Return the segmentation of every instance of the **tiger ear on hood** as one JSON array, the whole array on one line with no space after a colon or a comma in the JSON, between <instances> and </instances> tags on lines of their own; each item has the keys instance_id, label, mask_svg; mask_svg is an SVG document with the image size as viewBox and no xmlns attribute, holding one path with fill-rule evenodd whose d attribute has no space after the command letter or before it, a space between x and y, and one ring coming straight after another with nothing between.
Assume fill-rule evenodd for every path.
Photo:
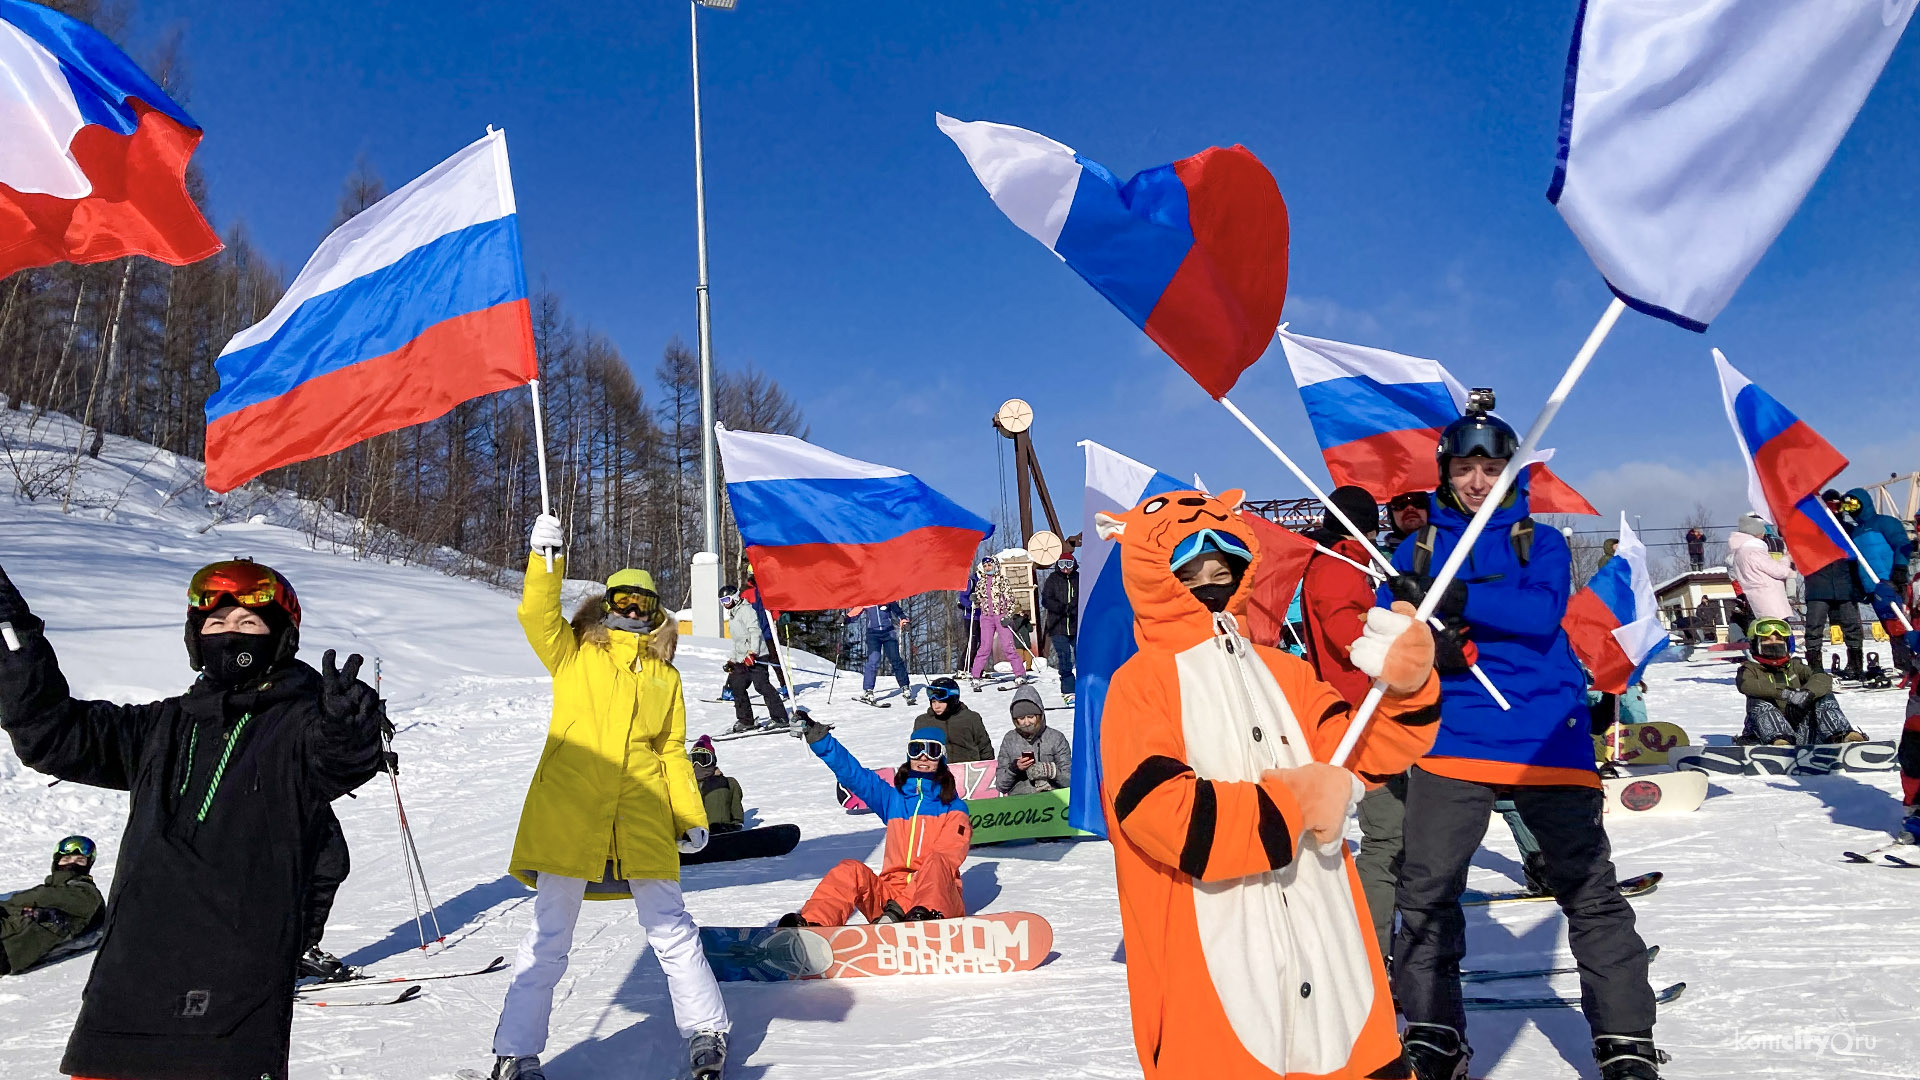
<instances>
[{"instance_id":1,"label":"tiger ear on hood","mask_svg":"<svg viewBox=\"0 0 1920 1080\"><path fill-rule=\"evenodd\" d=\"M1116 518L1104 512L1097 512L1094 517L1094 521L1098 537L1103 540L1112 539L1124 533L1126 529L1126 521Z\"/></svg>"},{"instance_id":2,"label":"tiger ear on hood","mask_svg":"<svg viewBox=\"0 0 1920 1080\"><path fill-rule=\"evenodd\" d=\"M1243 489L1229 489L1214 497L1221 504L1230 512L1237 514L1245 494Z\"/></svg>"}]
</instances>

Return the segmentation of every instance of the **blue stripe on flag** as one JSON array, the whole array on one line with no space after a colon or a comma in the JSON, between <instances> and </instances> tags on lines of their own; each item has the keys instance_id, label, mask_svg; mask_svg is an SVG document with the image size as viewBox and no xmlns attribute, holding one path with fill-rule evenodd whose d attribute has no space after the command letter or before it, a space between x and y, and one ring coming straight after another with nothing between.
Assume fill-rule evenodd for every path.
<instances>
[{"instance_id":1,"label":"blue stripe on flag","mask_svg":"<svg viewBox=\"0 0 1920 1080\"><path fill-rule=\"evenodd\" d=\"M735 521L747 546L779 547L803 544L863 545L885 542L922 527L953 527L991 533L991 524L954 503L911 474L892 477L772 480L726 484Z\"/></svg>"},{"instance_id":2,"label":"blue stripe on flag","mask_svg":"<svg viewBox=\"0 0 1920 1080\"><path fill-rule=\"evenodd\" d=\"M1750 382L1735 396L1734 409L1741 434L1746 441L1749 452L1757 455L1763 446L1798 422L1798 418L1759 386Z\"/></svg>"},{"instance_id":3,"label":"blue stripe on flag","mask_svg":"<svg viewBox=\"0 0 1920 1080\"><path fill-rule=\"evenodd\" d=\"M1443 428L1460 415L1448 388L1442 383L1382 383L1368 377L1357 375L1310 383L1299 389L1317 440L1324 450L1395 431Z\"/></svg>"},{"instance_id":4,"label":"blue stripe on flag","mask_svg":"<svg viewBox=\"0 0 1920 1080\"><path fill-rule=\"evenodd\" d=\"M1143 327L1194 243L1188 216L1187 192L1172 165L1141 171L1122 187L1111 173L1098 163L1075 155L1087 175L1083 176L1054 249L1070 266L1139 326Z\"/></svg>"},{"instance_id":5,"label":"blue stripe on flag","mask_svg":"<svg viewBox=\"0 0 1920 1080\"><path fill-rule=\"evenodd\" d=\"M137 99L193 130L201 127L135 62L94 27L42 5L21 0L0 0L0 21L6 21L54 56L74 95L83 121L125 136L136 132L139 118L128 99Z\"/></svg>"},{"instance_id":6,"label":"blue stripe on flag","mask_svg":"<svg viewBox=\"0 0 1920 1080\"><path fill-rule=\"evenodd\" d=\"M411 251L396 262L303 302L269 340L217 359L221 388L205 403L208 422L281 395L312 379L398 350L431 327L449 319L527 297L515 214L450 233Z\"/></svg>"},{"instance_id":7,"label":"blue stripe on flag","mask_svg":"<svg viewBox=\"0 0 1920 1080\"><path fill-rule=\"evenodd\" d=\"M1615 556L1596 572L1587 585L1612 613L1621 626L1625 626L1637 620L1631 576L1631 565L1625 557Z\"/></svg>"}]
</instances>

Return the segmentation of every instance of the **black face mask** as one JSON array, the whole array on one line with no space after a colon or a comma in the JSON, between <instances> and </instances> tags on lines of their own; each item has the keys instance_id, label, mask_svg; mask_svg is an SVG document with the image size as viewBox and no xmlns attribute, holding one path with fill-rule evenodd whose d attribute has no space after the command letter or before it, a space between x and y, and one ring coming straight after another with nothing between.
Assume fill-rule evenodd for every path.
<instances>
[{"instance_id":1,"label":"black face mask","mask_svg":"<svg viewBox=\"0 0 1920 1080\"><path fill-rule=\"evenodd\" d=\"M1238 588L1238 582L1225 584L1209 584L1190 587L1190 591L1210 612L1220 613L1225 611L1230 600Z\"/></svg>"},{"instance_id":2,"label":"black face mask","mask_svg":"<svg viewBox=\"0 0 1920 1080\"><path fill-rule=\"evenodd\" d=\"M278 650L279 634L251 634L226 632L201 635L197 644L202 676L215 686L229 689L252 683L265 677Z\"/></svg>"},{"instance_id":3,"label":"black face mask","mask_svg":"<svg viewBox=\"0 0 1920 1080\"><path fill-rule=\"evenodd\" d=\"M1755 645L1755 654L1758 658L1770 660L1784 660L1790 655L1787 642L1772 640L1763 640Z\"/></svg>"}]
</instances>

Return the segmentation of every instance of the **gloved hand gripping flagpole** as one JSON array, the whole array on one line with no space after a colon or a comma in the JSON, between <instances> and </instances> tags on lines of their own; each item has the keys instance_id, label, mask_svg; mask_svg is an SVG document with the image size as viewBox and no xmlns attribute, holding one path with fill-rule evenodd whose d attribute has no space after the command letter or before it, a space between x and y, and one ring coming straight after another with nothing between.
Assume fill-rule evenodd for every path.
<instances>
[{"instance_id":1,"label":"gloved hand gripping flagpole","mask_svg":"<svg viewBox=\"0 0 1920 1080\"><path fill-rule=\"evenodd\" d=\"M1452 582L1492 516L1527 465L1555 416L1625 308L1625 303L1617 297L1612 300L1534 420L1513 457L1509 459L1485 501L1472 518L1457 545L1453 548L1416 610L1416 619L1428 619L1448 585ZM1375 680L1329 763L1344 766L1378 706L1386 690L1384 680Z\"/></svg>"},{"instance_id":2,"label":"gloved hand gripping flagpole","mask_svg":"<svg viewBox=\"0 0 1920 1080\"><path fill-rule=\"evenodd\" d=\"M1384 575L1389 577L1397 573L1390 561L1309 476L1261 429L1224 395L1218 401L1295 475L1323 505L1366 549L1369 555L1382 569ZM1503 711L1510 709L1510 704L1475 663L1469 670ZM1384 693L1386 683L1376 680L1369 699ZM1443 625L1427 611L1420 616L1437 630ZM1346 561L1345 557L1326 551Z\"/></svg>"}]
</instances>

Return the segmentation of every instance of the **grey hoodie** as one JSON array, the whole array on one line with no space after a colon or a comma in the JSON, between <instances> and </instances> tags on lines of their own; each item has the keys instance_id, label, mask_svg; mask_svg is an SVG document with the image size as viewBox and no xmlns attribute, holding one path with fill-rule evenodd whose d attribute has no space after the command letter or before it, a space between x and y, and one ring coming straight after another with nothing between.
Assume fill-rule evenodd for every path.
<instances>
[{"instance_id":1,"label":"grey hoodie","mask_svg":"<svg viewBox=\"0 0 1920 1080\"><path fill-rule=\"evenodd\" d=\"M1071 746L1066 736L1046 724L1042 713L1042 726L1031 740L1016 727L1004 736L997 757L996 787L1002 794L1021 794L1052 789L1068 789L1071 777ZM1033 754L1036 765L1052 764L1056 774L1052 777L1031 777L1028 772L1017 767L1018 758L1026 754ZM1016 695L1017 702L1023 694L1032 693L1031 688L1023 688Z\"/></svg>"}]
</instances>

